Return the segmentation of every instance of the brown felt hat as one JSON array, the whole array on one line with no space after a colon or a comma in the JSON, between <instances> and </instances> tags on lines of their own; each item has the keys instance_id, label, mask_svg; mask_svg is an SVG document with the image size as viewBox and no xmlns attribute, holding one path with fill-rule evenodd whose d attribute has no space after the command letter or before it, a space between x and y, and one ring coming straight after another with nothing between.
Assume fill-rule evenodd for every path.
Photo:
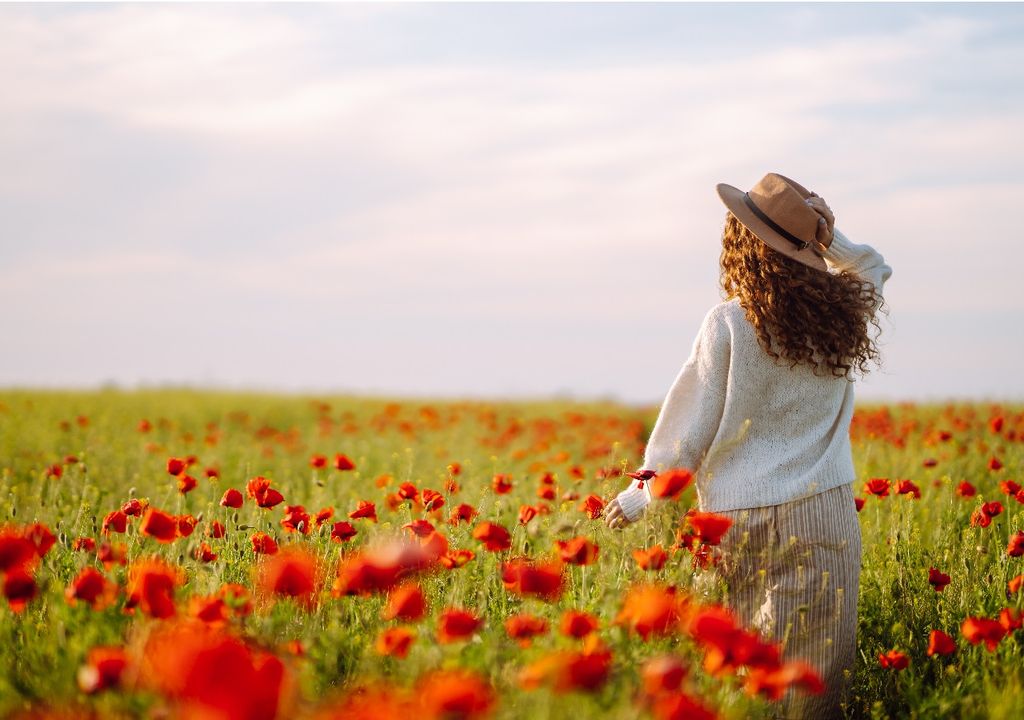
<instances>
[{"instance_id":1,"label":"brown felt hat","mask_svg":"<svg viewBox=\"0 0 1024 720\"><path fill-rule=\"evenodd\" d=\"M796 182L777 173L768 173L747 193L723 182L717 185L718 195L729 210L746 228L776 251L816 269L827 272L827 265L821 256L826 248L817 239L820 214L806 203L806 199L815 195Z\"/></svg>"}]
</instances>

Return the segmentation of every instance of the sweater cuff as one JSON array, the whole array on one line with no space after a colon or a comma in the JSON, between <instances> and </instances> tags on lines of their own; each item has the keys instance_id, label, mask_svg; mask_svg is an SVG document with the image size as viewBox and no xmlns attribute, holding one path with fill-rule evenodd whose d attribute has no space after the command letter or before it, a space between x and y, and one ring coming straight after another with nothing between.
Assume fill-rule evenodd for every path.
<instances>
[{"instance_id":1,"label":"sweater cuff","mask_svg":"<svg viewBox=\"0 0 1024 720\"><path fill-rule=\"evenodd\" d=\"M650 500L647 489L638 487L638 484L634 484L625 490L619 493L616 499L627 520L634 522L641 516Z\"/></svg>"},{"instance_id":2,"label":"sweater cuff","mask_svg":"<svg viewBox=\"0 0 1024 720\"><path fill-rule=\"evenodd\" d=\"M849 239L835 226L833 229L833 239L823 256L833 264L842 267L848 267L861 257L862 251L853 245Z\"/></svg>"}]
</instances>

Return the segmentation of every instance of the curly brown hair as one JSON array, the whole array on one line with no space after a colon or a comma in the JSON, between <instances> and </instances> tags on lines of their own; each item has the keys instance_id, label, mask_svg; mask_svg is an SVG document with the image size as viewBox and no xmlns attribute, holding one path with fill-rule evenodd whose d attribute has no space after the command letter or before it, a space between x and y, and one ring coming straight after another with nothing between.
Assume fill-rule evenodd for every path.
<instances>
[{"instance_id":1,"label":"curly brown hair","mask_svg":"<svg viewBox=\"0 0 1024 720\"><path fill-rule=\"evenodd\" d=\"M802 363L811 366L816 376L826 370L834 377L850 377L851 369L866 375L869 360L879 362L880 354L874 339L869 335L869 323L881 332L874 310L882 310L884 301L871 284L846 271L833 274L814 269L775 250L762 241L729 212L723 228L721 263L721 286L726 300L737 297L748 319L756 330L759 344L771 357L791 362L790 368Z\"/></svg>"}]
</instances>

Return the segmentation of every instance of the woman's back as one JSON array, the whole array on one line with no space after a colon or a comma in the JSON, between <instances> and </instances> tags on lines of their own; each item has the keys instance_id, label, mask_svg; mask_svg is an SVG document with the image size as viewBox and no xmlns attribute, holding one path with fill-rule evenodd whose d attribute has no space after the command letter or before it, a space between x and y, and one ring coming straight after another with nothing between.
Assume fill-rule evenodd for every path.
<instances>
[{"instance_id":1,"label":"woman's back","mask_svg":"<svg viewBox=\"0 0 1024 720\"><path fill-rule=\"evenodd\" d=\"M758 344L757 335L737 297L715 306L709 314L712 322L721 324L720 334L728 337L728 356L722 416L697 476L697 492L701 509L714 511L779 504L804 494L823 491L854 480L848 430L854 405L854 383L844 378L817 374L808 366L791 364L770 356Z\"/></svg>"}]
</instances>

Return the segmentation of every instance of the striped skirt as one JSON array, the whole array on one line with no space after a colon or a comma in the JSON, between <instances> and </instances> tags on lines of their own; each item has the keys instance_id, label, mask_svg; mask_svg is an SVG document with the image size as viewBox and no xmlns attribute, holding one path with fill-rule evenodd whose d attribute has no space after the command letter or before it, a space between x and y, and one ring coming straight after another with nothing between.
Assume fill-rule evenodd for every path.
<instances>
[{"instance_id":1,"label":"striped skirt","mask_svg":"<svg viewBox=\"0 0 1024 720\"><path fill-rule=\"evenodd\" d=\"M716 573L726 582L726 602L745 625L782 644L783 661L803 659L818 670L826 686L825 694L813 695L791 689L776 708L782 718L842 719L856 656L857 608L862 552L861 534L851 484L847 484L780 505L719 512L732 518L734 523L721 542Z\"/></svg>"}]
</instances>

